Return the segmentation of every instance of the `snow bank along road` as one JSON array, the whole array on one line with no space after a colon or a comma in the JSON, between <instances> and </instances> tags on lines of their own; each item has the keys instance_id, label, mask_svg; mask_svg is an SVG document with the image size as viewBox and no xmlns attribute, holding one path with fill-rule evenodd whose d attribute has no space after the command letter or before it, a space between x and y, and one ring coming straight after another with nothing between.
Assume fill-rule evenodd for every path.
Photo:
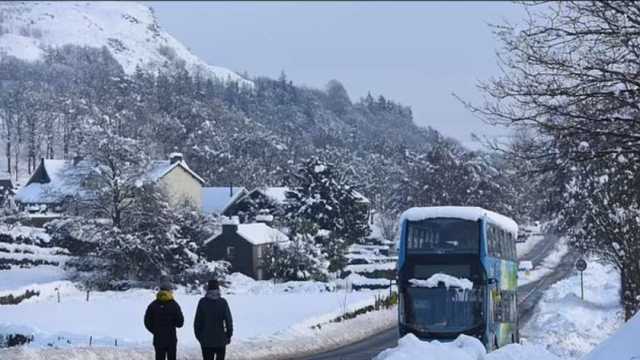
<instances>
[{"instance_id":1,"label":"snow bank along road","mask_svg":"<svg viewBox=\"0 0 640 360\"><path fill-rule=\"evenodd\" d=\"M518 288L520 328L529 320L537 303L541 298L545 290L558 281L570 275L573 270L575 257L571 252L563 254L557 266L538 280L530 282ZM344 360L370 360L384 350L398 345L398 331L395 326L385 331L370 337L362 341L327 352L303 358L305 360L323 360L327 359ZM545 259L551 254L557 251L562 245L558 236L552 234L548 234L519 259L523 261L531 261L535 269L542 266Z\"/></svg>"}]
</instances>

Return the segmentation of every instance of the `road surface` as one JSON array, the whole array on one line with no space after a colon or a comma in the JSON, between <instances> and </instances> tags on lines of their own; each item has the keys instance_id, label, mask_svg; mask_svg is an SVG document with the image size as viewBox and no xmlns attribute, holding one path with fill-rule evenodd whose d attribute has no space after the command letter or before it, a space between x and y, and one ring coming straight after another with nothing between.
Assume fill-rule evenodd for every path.
<instances>
[{"instance_id":1,"label":"road surface","mask_svg":"<svg viewBox=\"0 0 640 360\"><path fill-rule=\"evenodd\" d=\"M303 358L299 360L370 360L385 349L397 346L398 338L398 330L394 327L364 340L327 352ZM550 273L541 279L519 287L518 292L518 305L520 326L524 325L530 318L537 303L545 290L558 281L570 275L573 270L575 258L573 254L569 253L561 259L560 264ZM519 260L524 261L531 261L535 268L539 266L542 262L553 250L558 240L558 236L549 234Z\"/></svg>"}]
</instances>

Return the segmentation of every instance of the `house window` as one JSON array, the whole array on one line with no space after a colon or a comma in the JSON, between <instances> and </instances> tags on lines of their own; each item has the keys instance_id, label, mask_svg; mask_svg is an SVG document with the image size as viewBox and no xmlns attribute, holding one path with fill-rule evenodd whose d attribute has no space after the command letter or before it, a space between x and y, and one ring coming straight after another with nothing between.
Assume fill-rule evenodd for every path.
<instances>
[{"instance_id":1,"label":"house window","mask_svg":"<svg viewBox=\"0 0 640 360\"><path fill-rule=\"evenodd\" d=\"M227 255L227 259L231 261L235 259L235 253L236 255L235 247L231 246L228 246L226 250Z\"/></svg>"}]
</instances>

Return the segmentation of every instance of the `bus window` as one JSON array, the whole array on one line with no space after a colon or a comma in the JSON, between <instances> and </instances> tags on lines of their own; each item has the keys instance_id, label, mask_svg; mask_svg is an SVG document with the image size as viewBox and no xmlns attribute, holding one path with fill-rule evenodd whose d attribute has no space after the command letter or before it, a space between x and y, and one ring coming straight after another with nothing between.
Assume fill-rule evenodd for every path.
<instances>
[{"instance_id":1,"label":"bus window","mask_svg":"<svg viewBox=\"0 0 640 360\"><path fill-rule=\"evenodd\" d=\"M509 259L516 262L517 258L515 246L515 243L513 235L510 231L509 233L508 231L507 236L509 251Z\"/></svg>"},{"instance_id":2,"label":"bus window","mask_svg":"<svg viewBox=\"0 0 640 360\"><path fill-rule=\"evenodd\" d=\"M517 308L515 292L507 290L501 290L498 295L494 300L494 306L493 310L494 316L494 321L496 322L513 323L517 321Z\"/></svg>"},{"instance_id":3,"label":"bus window","mask_svg":"<svg viewBox=\"0 0 640 360\"><path fill-rule=\"evenodd\" d=\"M478 326L482 321L482 289L463 290L443 287L427 288L408 287L404 301L406 321L413 327L422 331L449 332L463 331Z\"/></svg>"},{"instance_id":4,"label":"bus window","mask_svg":"<svg viewBox=\"0 0 640 360\"><path fill-rule=\"evenodd\" d=\"M491 225L487 225L486 230L486 239L488 250L488 254L492 257L495 251L495 249L494 240Z\"/></svg>"},{"instance_id":5,"label":"bus window","mask_svg":"<svg viewBox=\"0 0 640 360\"><path fill-rule=\"evenodd\" d=\"M488 227L489 252L490 256L496 257L498 258L502 258L502 253L500 233L498 228L493 225L489 224Z\"/></svg>"},{"instance_id":6,"label":"bus window","mask_svg":"<svg viewBox=\"0 0 640 360\"><path fill-rule=\"evenodd\" d=\"M479 223L474 221L460 219L446 218L436 218L419 221L409 222L408 225L407 251L410 253L436 253L440 254L453 253L468 253L477 254L479 251L480 240Z\"/></svg>"}]
</instances>

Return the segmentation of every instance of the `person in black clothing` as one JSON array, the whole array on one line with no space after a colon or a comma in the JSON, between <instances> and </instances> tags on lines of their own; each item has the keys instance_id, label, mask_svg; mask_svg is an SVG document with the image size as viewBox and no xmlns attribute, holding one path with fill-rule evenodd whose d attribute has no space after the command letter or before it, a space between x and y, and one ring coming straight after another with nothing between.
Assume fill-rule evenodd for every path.
<instances>
[{"instance_id":1,"label":"person in black clothing","mask_svg":"<svg viewBox=\"0 0 640 360\"><path fill-rule=\"evenodd\" d=\"M177 344L176 328L182 327L184 323L184 318L180 307L173 297L172 288L170 284L162 284L155 300L147 308L144 318L144 324L147 330L153 334L153 345L155 349L155 360L176 360Z\"/></svg>"},{"instance_id":2,"label":"person in black clothing","mask_svg":"<svg viewBox=\"0 0 640 360\"><path fill-rule=\"evenodd\" d=\"M231 313L227 301L220 294L219 283L215 280L210 280L207 287L208 289L206 295L199 301L196 312L194 323L194 327L195 335L201 345L204 360L225 360L226 346L230 343L233 333L233 325Z\"/></svg>"}]
</instances>

